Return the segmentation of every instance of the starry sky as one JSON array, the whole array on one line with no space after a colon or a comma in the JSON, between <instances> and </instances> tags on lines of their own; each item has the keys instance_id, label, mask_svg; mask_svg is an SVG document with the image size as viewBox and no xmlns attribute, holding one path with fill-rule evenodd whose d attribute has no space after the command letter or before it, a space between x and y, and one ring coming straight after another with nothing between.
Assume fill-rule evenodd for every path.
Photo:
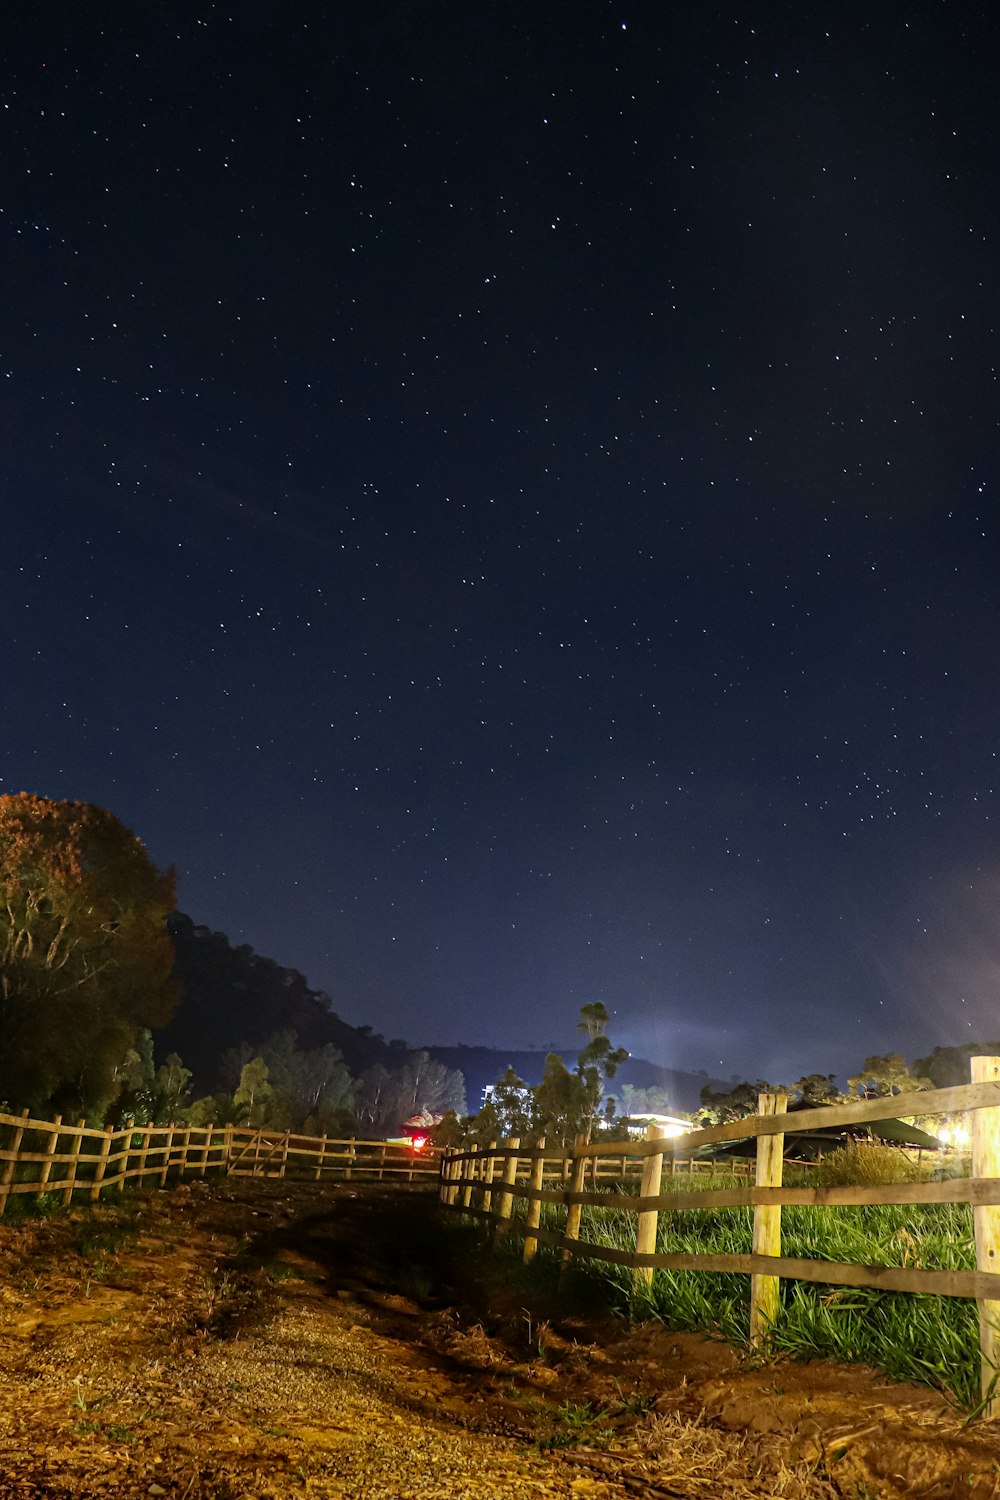
<instances>
[{"instance_id":1,"label":"starry sky","mask_svg":"<svg viewBox=\"0 0 1000 1500\"><path fill-rule=\"evenodd\" d=\"M21 5L6 26L0 88L2 789L99 802L137 831L159 865L176 864L181 909L307 975L346 1019L415 1042L541 1045L571 1040L579 1004L604 1000L616 1042L667 1065L787 1081L811 1069L850 1074L867 1054L1000 1036L997 385L999 12L991 4L471 0L131 4Z\"/></svg>"}]
</instances>

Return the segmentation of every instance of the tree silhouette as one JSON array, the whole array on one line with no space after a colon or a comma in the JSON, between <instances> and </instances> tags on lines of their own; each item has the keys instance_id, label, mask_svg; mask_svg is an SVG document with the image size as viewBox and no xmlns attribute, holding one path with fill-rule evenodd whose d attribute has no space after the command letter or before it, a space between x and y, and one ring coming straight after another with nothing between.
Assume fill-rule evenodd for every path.
<instances>
[{"instance_id":1,"label":"tree silhouette","mask_svg":"<svg viewBox=\"0 0 1000 1500\"><path fill-rule=\"evenodd\" d=\"M173 952L163 924L173 905L173 877L156 870L138 838L109 812L87 803L50 800L23 793L0 796L0 1096L12 1105L51 1106L100 1115L124 1085L123 1069L141 1026L165 1024L176 1002L178 989L170 980Z\"/></svg>"}]
</instances>

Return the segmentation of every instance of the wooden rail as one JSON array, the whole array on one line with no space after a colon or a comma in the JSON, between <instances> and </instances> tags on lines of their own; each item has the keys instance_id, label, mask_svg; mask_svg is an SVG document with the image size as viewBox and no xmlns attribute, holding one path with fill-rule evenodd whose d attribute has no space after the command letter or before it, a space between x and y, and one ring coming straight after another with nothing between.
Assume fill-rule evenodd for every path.
<instances>
[{"instance_id":1,"label":"wooden rail","mask_svg":"<svg viewBox=\"0 0 1000 1500\"><path fill-rule=\"evenodd\" d=\"M564 1264L579 1255L627 1266L648 1283L658 1268L749 1274L751 1342L765 1346L778 1308L780 1279L975 1299L979 1303L983 1409L987 1417L1000 1417L997 1371L1000 1366L1000 1058L973 1057L971 1084L795 1112L794 1131L829 1130L911 1115L918 1101L920 1114L973 1113L972 1177L874 1186L782 1186L783 1136L788 1125L784 1097L761 1093L757 1116L666 1140L652 1126L644 1142L578 1142L568 1151L516 1143L442 1153L438 1193L443 1206L490 1221L525 1235L524 1258L530 1260L540 1242L557 1248ZM852 1264L781 1256L781 1208L786 1205L936 1204L963 1203L973 1207L977 1270L962 1271ZM711 1210L742 1206L754 1208L751 1254L660 1253L655 1250L659 1215L681 1209ZM754 1182L744 1187L684 1191L674 1184L679 1173L712 1170L717 1164L695 1160L704 1145L756 1139ZM634 1250L618 1249L581 1238L582 1209L587 1206L633 1213L636 1223ZM483 1199L482 1184L502 1170L504 1189L500 1212ZM562 1231L539 1227L542 1204L561 1206L566 1212ZM514 1199L526 1202L525 1217L511 1217ZM640 1178L640 1192L627 1192L627 1180ZM739 1170L740 1163L726 1164L722 1171Z\"/></svg>"},{"instance_id":2,"label":"wooden rail","mask_svg":"<svg viewBox=\"0 0 1000 1500\"><path fill-rule=\"evenodd\" d=\"M216 1174L275 1178L413 1180L438 1173L438 1152L429 1149L417 1154L406 1144L300 1135L229 1126L151 1125L99 1128L76 1122L36 1119L27 1110L17 1116L0 1112L0 1217L4 1215L9 1197L19 1195L59 1194L67 1205L77 1193L95 1202L104 1192L149 1180L166 1187L169 1177Z\"/></svg>"}]
</instances>

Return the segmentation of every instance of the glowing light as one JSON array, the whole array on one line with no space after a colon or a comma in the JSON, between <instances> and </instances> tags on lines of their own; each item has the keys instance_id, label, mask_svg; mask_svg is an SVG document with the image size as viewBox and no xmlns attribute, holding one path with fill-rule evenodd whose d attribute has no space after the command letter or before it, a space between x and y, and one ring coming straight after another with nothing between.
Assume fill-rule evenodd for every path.
<instances>
[{"instance_id":1,"label":"glowing light","mask_svg":"<svg viewBox=\"0 0 1000 1500\"><path fill-rule=\"evenodd\" d=\"M971 1143L971 1130L968 1124L960 1119L951 1119L945 1121L936 1131L938 1138L953 1150L960 1151L967 1150Z\"/></svg>"}]
</instances>

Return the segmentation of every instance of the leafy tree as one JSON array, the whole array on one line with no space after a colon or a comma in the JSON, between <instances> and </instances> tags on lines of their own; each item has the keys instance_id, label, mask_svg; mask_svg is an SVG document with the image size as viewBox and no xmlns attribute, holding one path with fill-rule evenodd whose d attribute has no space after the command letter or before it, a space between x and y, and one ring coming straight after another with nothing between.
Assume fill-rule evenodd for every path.
<instances>
[{"instance_id":1,"label":"leafy tree","mask_svg":"<svg viewBox=\"0 0 1000 1500\"><path fill-rule=\"evenodd\" d=\"M403 1060L400 1067L391 1070L378 1063L363 1073L356 1086L357 1116L362 1128L374 1135L398 1134L406 1120L424 1110L431 1114L443 1114L449 1110L463 1114L465 1110L465 1088L462 1073L433 1060L427 1051L421 1050L408 1055L401 1049Z\"/></svg>"},{"instance_id":2,"label":"leafy tree","mask_svg":"<svg viewBox=\"0 0 1000 1500\"><path fill-rule=\"evenodd\" d=\"M617 1091L620 1112L624 1115L631 1116L654 1114L677 1114L667 1089L655 1086L643 1089L626 1084L619 1087Z\"/></svg>"},{"instance_id":3,"label":"leafy tree","mask_svg":"<svg viewBox=\"0 0 1000 1500\"><path fill-rule=\"evenodd\" d=\"M560 1054L548 1053L541 1081L534 1091L534 1113L536 1129L550 1140L567 1144L579 1133L589 1138L600 1115L605 1085L628 1058L627 1050L613 1048L606 1033L609 1017L602 1002L595 1002L581 1007L578 1029L589 1039L579 1054L575 1070L570 1071ZM609 1098L602 1113L609 1122L615 1109Z\"/></svg>"},{"instance_id":4,"label":"leafy tree","mask_svg":"<svg viewBox=\"0 0 1000 1500\"><path fill-rule=\"evenodd\" d=\"M382 1064L377 1063L364 1071L355 1086L357 1118L362 1130L371 1135L388 1134L395 1107L391 1073Z\"/></svg>"},{"instance_id":5,"label":"leafy tree","mask_svg":"<svg viewBox=\"0 0 1000 1500\"><path fill-rule=\"evenodd\" d=\"M508 1067L494 1087L491 1099L496 1115L497 1139L518 1138L526 1141L535 1131L535 1104L534 1093L513 1067Z\"/></svg>"},{"instance_id":6,"label":"leafy tree","mask_svg":"<svg viewBox=\"0 0 1000 1500\"><path fill-rule=\"evenodd\" d=\"M700 1093L701 1105L699 1112L700 1120L707 1124L720 1124L729 1123L756 1114L758 1106L758 1095L763 1092L788 1092L783 1086L775 1086L763 1080L758 1080L754 1085L747 1082L737 1083L731 1091L714 1091L710 1085L704 1085Z\"/></svg>"},{"instance_id":7,"label":"leafy tree","mask_svg":"<svg viewBox=\"0 0 1000 1500\"><path fill-rule=\"evenodd\" d=\"M865 1098L885 1097L927 1089L932 1086L929 1078L912 1074L901 1054L894 1053L885 1055L875 1055L868 1057L859 1073L847 1080L851 1096Z\"/></svg>"},{"instance_id":8,"label":"leafy tree","mask_svg":"<svg viewBox=\"0 0 1000 1500\"><path fill-rule=\"evenodd\" d=\"M582 1133L585 1105L582 1082L578 1075L570 1070L559 1053L548 1053L541 1081L534 1090L535 1114L539 1131L549 1143L570 1144L577 1134Z\"/></svg>"},{"instance_id":9,"label":"leafy tree","mask_svg":"<svg viewBox=\"0 0 1000 1500\"><path fill-rule=\"evenodd\" d=\"M629 1054L626 1049L613 1047L606 1033L609 1017L605 1006L599 1001L582 1006L577 1029L590 1039L578 1056L576 1073L581 1083L582 1111L581 1128L589 1140L604 1096L604 1085L614 1077L618 1068L628 1061ZM609 1099L604 1114L609 1123L614 1113L614 1102Z\"/></svg>"},{"instance_id":10,"label":"leafy tree","mask_svg":"<svg viewBox=\"0 0 1000 1500\"><path fill-rule=\"evenodd\" d=\"M154 1117L159 1124L179 1119L183 1110L192 1074L190 1070L184 1067L177 1053L170 1053L156 1072L154 1082L155 1098Z\"/></svg>"},{"instance_id":11,"label":"leafy tree","mask_svg":"<svg viewBox=\"0 0 1000 1500\"><path fill-rule=\"evenodd\" d=\"M338 1049L332 1044L304 1051L298 1047L294 1030L285 1030L266 1038L259 1053L267 1065L270 1083L283 1097L294 1128L301 1128L307 1119L334 1121L346 1113L353 1115L354 1096L352 1081Z\"/></svg>"},{"instance_id":12,"label":"leafy tree","mask_svg":"<svg viewBox=\"0 0 1000 1500\"><path fill-rule=\"evenodd\" d=\"M817 1107L832 1104L842 1097L835 1086L833 1074L825 1075L814 1073L804 1076L795 1082L792 1087L802 1104Z\"/></svg>"},{"instance_id":13,"label":"leafy tree","mask_svg":"<svg viewBox=\"0 0 1000 1500\"><path fill-rule=\"evenodd\" d=\"M109 812L87 803L51 800L21 793L0 796L0 1095L15 1103L99 1116L126 1085L123 1072L141 1026L164 1024L177 1001L177 987L171 982L172 950L164 922L173 905L173 877L156 870L138 838Z\"/></svg>"},{"instance_id":14,"label":"leafy tree","mask_svg":"<svg viewBox=\"0 0 1000 1500\"><path fill-rule=\"evenodd\" d=\"M984 1042L968 1043L953 1047L936 1046L928 1057L915 1060L913 1067L915 1073L928 1079L935 1088L951 1087L969 1082L971 1077L970 1060L973 1055L1000 1055L1000 1041L986 1041Z\"/></svg>"},{"instance_id":15,"label":"leafy tree","mask_svg":"<svg viewBox=\"0 0 1000 1500\"><path fill-rule=\"evenodd\" d=\"M430 1132L430 1138L433 1144L439 1147L456 1146L462 1143L465 1138L465 1131L457 1113L453 1109L445 1112L441 1120Z\"/></svg>"},{"instance_id":16,"label":"leafy tree","mask_svg":"<svg viewBox=\"0 0 1000 1500\"><path fill-rule=\"evenodd\" d=\"M269 1070L262 1057L257 1057L246 1064L242 1071L239 1086L233 1096L233 1103L241 1124L257 1128L271 1127L284 1128L283 1102L269 1081Z\"/></svg>"}]
</instances>

